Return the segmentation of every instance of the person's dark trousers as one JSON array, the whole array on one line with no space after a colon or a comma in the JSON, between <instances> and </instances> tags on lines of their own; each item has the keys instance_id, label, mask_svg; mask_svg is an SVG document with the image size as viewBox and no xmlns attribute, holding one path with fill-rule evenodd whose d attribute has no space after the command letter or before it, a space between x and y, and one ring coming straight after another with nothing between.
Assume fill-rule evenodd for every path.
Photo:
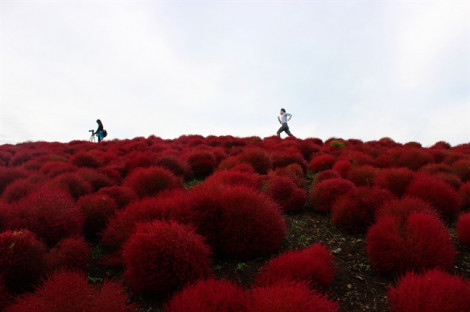
<instances>
[{"instance_id":1,"label":"person's dark trousers","mask_svg":"<svg viewBox=\"0 0 470 312\"><path fill-rule=\"evenodd\" d=\"M288 126L287 123L283 123L277 132L277 135L280 136L280 134L284 131L288 134L286 135L293 136L293 135L290 131Z\"/></svg>"}]
</instances>

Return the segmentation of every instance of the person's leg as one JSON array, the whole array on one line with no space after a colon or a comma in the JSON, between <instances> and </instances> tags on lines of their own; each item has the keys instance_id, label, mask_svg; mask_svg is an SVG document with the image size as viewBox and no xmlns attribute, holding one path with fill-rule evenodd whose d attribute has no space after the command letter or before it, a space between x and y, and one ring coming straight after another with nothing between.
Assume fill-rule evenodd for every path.
<instances>
[{"instance_id":1,"label":"person's leg","mask_svg":"<svg viewBox=\"0 0 470 312\"><path fill-rule=\"evenodd\" d=\"M278 129L277 133L277 137L278 135L280 138L280 134L284 131L284 125L283 125Z\"/></svg>"},{"instance_id":2,"label":"person's leg","mask_svg":"<svg viewBox=\"0 0 470 312\"><path fill-rule=\"evenodd\" d=\"M285 131L288 135L289 136L293 136L293 135L290 131L289 127L287 125Z\"/></svg>"}]
</instances>

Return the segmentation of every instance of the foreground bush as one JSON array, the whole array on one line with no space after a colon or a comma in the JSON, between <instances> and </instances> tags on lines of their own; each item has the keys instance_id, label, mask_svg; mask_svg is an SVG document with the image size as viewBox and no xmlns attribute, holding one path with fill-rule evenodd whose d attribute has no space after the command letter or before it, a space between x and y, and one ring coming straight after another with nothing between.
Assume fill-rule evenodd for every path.
<instances>
[{"instance_id":1,"label":"foreground bush","mask_svg":"<svg viewBox=\"0 0 470 312\"><path fill-rule=\"evenodd\" d=\"M46 265L45 259L46 253L46 248L41 242L37 240L34 234L27 230L20 230L18 231L7 231L0 234L0 276L2 276L6 287L11 291L16 292L27 290L38 280L45 271Z\"/></svg>"},{"instance_id":2,"label":"foreground bush","mask_svg":"<svg viewBox=\"0 0 470 312\"><path fill-rule=\"evenodd\" d=\"M326 245L318 243L302 250L290 251L285 253L271 260L261 268L261 272L256 278L256 284L259 286L269 285L285 279L306 282L312 288L326 288L333 282L335 266L333 257Z\"/></svg>"},{"instance_id":3,"label":"foreground bush","mask_svg":"<svg viewBox=\"0 0 470 312\"><path fill-rule=\"evenodd\" d=\"M331 179L325 180L313 186L310 192L310 198L314 209L321 212L326 212L330 211L332 205L335 200L341 195L346 193L355 187L354 183L348 180L340 178L335 179Z\"/></svg>"},{"instance_id":4,"label":"foreground bush","mask_svg":"<svg viewBox=\"0 0 470 312\"><path fill-rule=\"evenodd\" d=\"M69 269L86 271L92 260L92 253L91 246L81 237L76 237L72 238L67 238L62 240L50 250L46 258L49 271L57 271L61 269Z\"/></svg>"},{"instance_id":5,"label":"foreground bush","mask_svg":"<svg viewBox=\"0 0 470 312\"><path fill-rule=\"evenodd\" d=\"M407 168L387 168L389 169L384 169L377 174L374 181L376 186L390 190L395 196L400 197L405 193L408 186L415 177L415 173L411 170Z\"/></svg>"},{"instance_id":6,"label":"foreground bush","mask_svg":"<svg viewBox=\"0 0 470 312\"><path fill-rule=\"evenodd\" d=\"M437 211L431 204L420 199L415 197L404 197L399 199L395 199L385 202L376 212L376 219L386 216L397 217L401 222L405 222L412 213L421 212L429 214L437 217L440 215Z\"/></svg>"},{"instance_id":7,"label":"foreground bush","mask_svg":"<svg viewBox=\"0 0 470 312\"><path fill-rule=\"evenodd\" d=\"M253 288L251 297L248 303L247 312L296 312L300 311L305 312L315 312L319 311L326 312L335 312L339 311L339 306L336 302L332 302L327 298L314 290L310 290L307 284L294 281L285 280L268 286Z\"/></svg>"},{"instance_id":8,"label":"foreground bush","mask_svg":"<svg viewBox=\"0 0 470 312\"><path fill-rule=\"evenodd\" d=\"M454 265L456 250L452 243L451 237L449 232L443 223L437 217L424 213L413 213L404 221L394 217L383 217L378 220L376 224L371 227L367 235L366 246L367 252L372 266L379 271L396 274L403 273L410 270L422 270L435 267L444 270L450 269Z\"/></svg>"},{"instance_id":9,"label":"foreground bush","mask_svg":"<svg viewBox=\"0 0 470 312\"><path fill-rule=\"evenodd\" d=\"M458 276L454 276L447 273L436 270L432 270L422 274L411 272L400 278L396 286L390 288L388 295L389 304L392 312L413 312L417 311L436 312L457 312L470 311L470 287L469 283Z\"/></svg>"},{"instance_id":10,"label":"foreground bush","mask_svg":"<svg viewBox=\"0 0 470 312\"><path fill-rule=\"evenodd\" d=\"M96 241L98 233L102 231L107 224L109 218L115 213L117 209L117 205L115 201L107 195L103 195L95 193L83 196L79 199L77 203L85 217L83 231L84 234L87 239L92 242Z\"/></svg>"},{"instance_id":11,"label":"foreground bush","mask_svg":"<svg viewBox=\"0 0 470 312\"><path fill-rule=\"evenodd\" d=\"M7 229L21 229L25 228L31 231L50 246L54 246L59 241L63 238L74 236L81 234L83 226L84 217L78 206L70 195L61 189L47 187L43 187L18 202L11 205L8 214L6 225Z\"/></svg>"},{"instance_id":12,"label":"foreground bush","mask_svg":"<svg viewBox=\"0 0 470 312\"><path fill-rule=\"evenodd\" d=\"M159 167L151 167L149 168L139 168L133 171L125 180L125 184L132 188L139 197L153 196L163 191L179 187L181 185L181 181L170 171L166 169Z\"/></svg>"},{"instance_id":13,"label":"foreground bush","mask_svg":"<svg viewBox=\"0 0 470 312\"><path fill-rule=\"evenodd\" d=\"M246 305L248 297L248 293L244 291L241 287L231 282L221 280L209 279L207 280L201 280L193 284L188 286L172 297L165 307L165 312L185 312L189 311L194 312L242 312L246 311Z\"/></svg>"},{"instance_id":14,"label":"foreground bush","mask_svg":"<svg viewBox=\"0 0 470 312\"><path fill-rule=\"evenodd\" d=\"M164 297L192 282L207 277L211 274L210 267L211 263L209 247L204 242L204 238L196 233L189 227L173 222L168 223L158 220L150 223L140 224L135 232L123 246L123 257L125 265L124 275L130 287L138 293L150 296Z\"/></svg>"},{"instance_id":15,"label":"foreground bush","mask_svg":"<svg viewBox=\"0 0 470 312\"><path fill-rule=\"evenodd\" d=\"M135 304L127 305L127 295L123 290L121 285L115 282L105 281L101 287L95 288L91 285L87 283L86 275L77 272L67 271L62 271L53 275L40 286L34 293L27 294L18 298L16 303L6 308L6 312L28 312L32 311L39 312L49 312L53 311L68 312L100 312L104 311L123 312L128 312L135 311Z\"/></svg>"},{"instance_id":16,"label":"foreground bush","mask_svg":"<svg viewBox=\"0 0 470 312\"><path fill-rule=\"evenodd\" d=\"M290 212L298 212L304 209L307 197L307 195L304 189L297 186L292 180L287 177L277 176L268 176L264 182L262 188L262 192L279 204L283 210L283 212L289 213Z\"/></svg>"},{"instance_id":17,"label":"foreground bush","mask_svg":"<svg viewBox=\"0 0 470 312\"><path fill-rule=\"evenodd\" d=\"M456 229L459 243L469 246L470 246L470 212L466 212L468 213L461 214L458 218L457 222L456 223Z\"/></svg>"}]
</instances>

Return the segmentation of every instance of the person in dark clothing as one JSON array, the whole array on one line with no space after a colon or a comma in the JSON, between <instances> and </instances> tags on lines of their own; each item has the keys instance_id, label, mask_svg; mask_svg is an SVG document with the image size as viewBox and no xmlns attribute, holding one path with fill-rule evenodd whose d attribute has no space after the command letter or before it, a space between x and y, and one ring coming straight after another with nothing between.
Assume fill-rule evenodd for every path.
<instances>
[{"instance_id":1,"label":"person in dark clothing","mask_svg":"<svg viewBox=\"0 0 470 312\"><path fill-rule=\"evenodd\" d=\"M98 123L98 127L96 131L95 132L96 137L97 135L98 141L98 142L102 141L104 137L104 130L103 125L100 119L97 119L96 122Z\"/></svg>"},{"instance_id":2,"label":"person in dark clothing","mask_svg":"<svg viewBox=\"0 0 470 312\"><path fill-rule=\"evenodd\" d=\"M278 116L278 120L281 125L277 132L277 136L281 137L280 136L280 135L284 130L289 136L293 136L293 135L290 131L287 122L288 121L291 119L292 115L288 113L285 112L287 111L283 108L281 108L280 112L280 116Z\"/></svg>"}]
</instances>

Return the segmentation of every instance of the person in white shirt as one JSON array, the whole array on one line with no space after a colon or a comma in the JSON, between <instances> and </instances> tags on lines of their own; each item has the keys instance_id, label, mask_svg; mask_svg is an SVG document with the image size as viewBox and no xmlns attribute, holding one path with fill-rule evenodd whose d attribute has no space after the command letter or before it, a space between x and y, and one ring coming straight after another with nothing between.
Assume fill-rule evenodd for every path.
<instances>
[{"instance_id":1,"label":"person in white shirt","mask_svg":"<svg viewBox=\"0 0 470 312\"><path fill-rule=\"evenodd\" d=\"M281 137L280 136L281 132L285 131L289 136L293 136L293 135L290 131L287 122L288 121L291 119L292 115L288 113L285 112L287 111L283 108L281 108L280 112L280 116L278 116L278 120L280 124L281 122L281 126L277 132L277 136Z\"/></svg>"}]
</instances>

